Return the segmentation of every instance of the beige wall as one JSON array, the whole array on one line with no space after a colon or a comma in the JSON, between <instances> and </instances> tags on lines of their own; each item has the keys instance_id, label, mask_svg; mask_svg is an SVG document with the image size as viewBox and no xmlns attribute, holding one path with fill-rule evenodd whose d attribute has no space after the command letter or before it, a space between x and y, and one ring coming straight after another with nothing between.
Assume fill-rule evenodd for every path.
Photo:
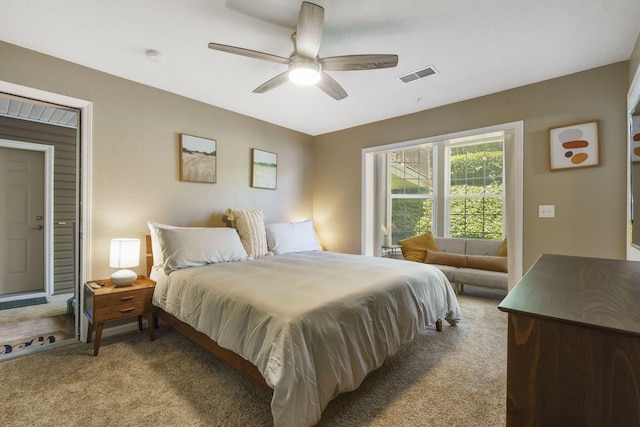
<instances>
[{"instance_id":1,"label":"beige wall","mask_svg":"<svg viewBox=\"0 0 640 427\"><path fill-rule=\"evenodd\" d=\"M624 62L434 109L316 137L312 137L21 48L0 42L0 80L87 100L94 102L93 128L92 271L94 278L111 274L107 264L109 239L120 236L144 236L147 220L189 225L223 225L222 214L227 207L264 209L267 222L303 219L313 216L321 242L329 250L359 253L361 237L361 148L445 134L524 119L524 269L528 268L542 252L616 258L625 257L625 102L631 64ZM550 173L547 165L548 127L596 119L601 121L601 167ZM218 181L215 185L179 182L178 140L181 132L218 140ZM249 158L253 146L279 154L278 189L274 191L249 188ZM556 219L537 219L538 204L555 204ZM639 62L637 45L631 61Z\"/></svg>"},{"instance_id":2,"label":"beige wall","mask_svg":"<svg viewBox=\"0 0 640 427\"><path fill-rule=\"evenodd\" d=\"M0 42L0 80L93 102L92 203L91 227L93 256L91 262L91 273L94 278L108 277L113 270L108 267L108 248L110 239L116 237L145 237L147 220L182 225L224 226L222 217L226 208L258 208L265 211L267 223L312 218L312 137L146 86L8 44ZM178 136L182 133L216 139L218 154L218 176L216 184L187 183L179 180ZM253 189L249 187L251 147L278 153L278 190ZM142 264L136 271L144 274Z\"/></svg>"},{"instance_id":3,"label":"beige wall","mask_svg":"<svg viewBox=\"0 0 640 427\"><path fill-rule=\"evenodd\" d=\"M361 174L362 148L440 135L520 120L524 120L524 208L523 267L526 271L541 253L550 253L623 259L625 255L626 180L626 121L625 110L629 65L627 61L413 114L316 137L313 142L314 162L314 220L326 249L355 253L360 252L361 236ZM600 119L601 167L549 172L548 167L548 127ZM541 204L551 204L556 206L556 217L552 219L537 219L537 207Z\"/></svg>"},{"instance_id":4,"label":"beige wall","mask_svg":"<svg viewBox=\"0 0 640 427\"><path fill-rule=\"evenodd\" d=\"M629 62L629 82L630 84L635 75L636 71L640 65L640 33L639 33L633 50Z\"/></svg>"}]
</instances>

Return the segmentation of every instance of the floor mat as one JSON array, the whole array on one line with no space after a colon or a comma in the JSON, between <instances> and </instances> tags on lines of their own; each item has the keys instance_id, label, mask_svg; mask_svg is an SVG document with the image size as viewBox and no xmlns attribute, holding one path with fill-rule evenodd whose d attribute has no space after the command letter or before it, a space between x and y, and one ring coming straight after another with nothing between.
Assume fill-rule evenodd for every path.
<instances>
[{"instance_id":1,"label":"floor mat","mask_svg":"<svg viewBox=\"0 0 640 427\"><path fill-rule=\"evenodd\" d=\"M74 317L71 315L58 315L49 317L17 322L0 327L0 344L7 343L14 343L20 340L27 340L27 338L31 338L39 336L46 336L55 331L66 331L67 335L73 336L74 324Z\"/></svg>"},{"instance_id":2,"label":"floor mat","mask_svg":"<svg viewBox=\"0 0 640 427\"><path fill-rule=\"evenodd\" d=\"M54 332L21 339L14 341L0 343L0 358L4 355L12 354L22 350L28 349L54 343L65 339L65 331L56 331Z\"/></svg>"},{"instance_id":3,"label":"floor mat","mask_svg":"<svg viewBox=\"0 0 640 427\"><path fill-rule=\"evenodd\" d=\"M36 298L31 298L18 300L6 301L0 302L0 310L31 306L36 305L45 304L48 302L46 297L38 297Z\"/></svg>"}]
</instances>

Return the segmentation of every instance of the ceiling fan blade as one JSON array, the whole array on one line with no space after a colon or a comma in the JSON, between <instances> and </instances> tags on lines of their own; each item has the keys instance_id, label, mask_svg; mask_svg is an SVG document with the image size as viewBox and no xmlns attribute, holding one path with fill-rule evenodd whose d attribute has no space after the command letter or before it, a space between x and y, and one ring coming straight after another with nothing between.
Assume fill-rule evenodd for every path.
<instances>
[{"instance_id":1,"label":"ceiling fan blade","mask_svg":"<svg viewBox=\"0 0 640 427\"><path fill-rule=\"evenodd\" d=\"M340 100L345 98L349 95L346 92L335 80L325 73L322 73L322 76L320 80L317 85L321 90L336 100Z\"/></svg>"},{"instance_id":2,"label":"ceiling fan blade","mask_svg":"<svg viewBox=\"0 0 640 427\"><path fill-rule=\"evenodd\" d=\"M324 9L320 6L307 2L303 2L300 9L295 38L295 48L298 55L307 58L314 60L318 54L322 38L324 21Z\"/></svg>"},{"instance_id":3,"label":"ceiling fan blade","mask_svg":"<svg viewBox=\"0 0 640 427\"><path fill-rule=\"evenodd\" d=\"M255 89L254 88L253 93L263 93L268 91L288 81L288 71L283 73L282 73L264 83Z\"/></svg>"},{"instance_id":4,"label":"ceiling fan blade","mask_svg":"<svg viewBox=\"0 0 640 427\"><path fill-rule=\"evenodd\" d=\"M289 58L286 58L266 53L243 48L231 46L215 43L209 43L208 46L211 49L244 56L252 58L264 60L277 63L288 64L291 62Z\"/></svg>"},{"instance_id":5,"label":"ceiling fan blade","mask_svg":"<svg viewBox=\"0 0 640 427\"><path fill-rule=\"evenodd\" d=\"M398 62L398 55L382 54L366 54L364 55L350 55L330 57L324 58L319 60L323 70L332 71L342 71L365 70L387 68L395 67Z\"/></svg>"}]
</instances>

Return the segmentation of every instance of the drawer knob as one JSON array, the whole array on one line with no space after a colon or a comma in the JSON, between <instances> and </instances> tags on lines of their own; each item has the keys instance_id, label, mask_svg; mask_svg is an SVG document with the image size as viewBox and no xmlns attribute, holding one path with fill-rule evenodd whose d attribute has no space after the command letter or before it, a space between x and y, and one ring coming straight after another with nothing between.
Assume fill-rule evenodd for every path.
<instances>
[{"instance_id":1,"label":"drawer knob","mask_svg":"<svg viewBox=\"0 0 640 427\"><path fill-rule=\"evenodd\" d=\"M136 309L134 308L136 307L133 307L129 308L121 309L120 312L124 314L125 313L130 312Z\"/></svg>"},{"instance_id":2,"label":"drawer knob","mask_svg":"<svg viewBox=\"0 0 640 427\"><path fill-rule=\"evenodd\" d=\"M120 300L123 302L125 302L133 299L135 297L133 296L129 296L125 297L121 297Z\"/></svg>"}]
</instances>

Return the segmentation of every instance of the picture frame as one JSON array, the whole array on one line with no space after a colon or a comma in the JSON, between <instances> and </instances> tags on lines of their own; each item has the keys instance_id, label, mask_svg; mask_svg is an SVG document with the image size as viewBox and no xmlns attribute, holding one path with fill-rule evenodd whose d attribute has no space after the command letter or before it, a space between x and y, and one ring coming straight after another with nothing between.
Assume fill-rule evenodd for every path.
<instances>
[{"instance_id":1,"label":"picture frame","mask_svg":"<svg viewBox=\"0 0 640 427\"><path fill-rule=\"evenodd\" d=\"M631 147L630 151L631 157L631 161L635 164L640 163L640 115L635 115L631 117L630 130L630 141Z\"/></svg>"},{"instance_id":2,"label":"picture frame","mask_svg":"<svg viewBox=\"0 0 640 427\"><path fill-rule=\"evenodd\" d=\"M251 187L258 188L275 190L277 187L277 171L278 155L275 153L253 148L251 158Z\"/></svg>"},{"instance_id":3,"label":"picture frame","mask_svg":"<svg viewBox=\"0 0 640 427\"><path fill-rule=\"evenodd\" d=\"M207 183L216 183L217 177L217 140L185 134L180 134L180 181Z\"/></svg>"},{"instance_id":4,"label":"picture frame","mask_svg":"<svg viewBox=\"0 0 640 427\"><path fill-rule=\"evenodd\" d=\"M601 166L600 164L599 119L591 121L572 124L549 128L549 169L552 171Z\"/></svg>"}]
</instances>

